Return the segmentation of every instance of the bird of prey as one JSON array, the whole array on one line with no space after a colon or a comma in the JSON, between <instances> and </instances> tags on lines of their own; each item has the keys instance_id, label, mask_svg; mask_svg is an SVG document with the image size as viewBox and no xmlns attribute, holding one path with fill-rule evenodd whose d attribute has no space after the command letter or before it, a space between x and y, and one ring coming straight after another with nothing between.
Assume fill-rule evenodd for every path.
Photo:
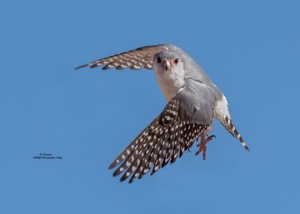
<instances>
[{"instance_id":1,"label":"bird of prey","mask_svg":"<svg viewBox=\"0 0 300 214\"><path fill-rule=\"evenodd\" d=\"M148 172L152 170L151 175L164 166L169 163L174 163L178 157L181 157L183 153L191 147L195 141L200 141L198 145L199 149L196 154L203 153L203 159L206 159L206 145L215 135L207 136L212 129L212 125L213 119L219 120L229 133L238 139L245 149L249 150L245 142L233 123L231 119L226 98L219 88L214 84L200 66L186 53L182 49L170 44L161 44L157 45L146 46L100 59L77 67L76 69L83 68L89 66L93 68L100 66L105 70L110 68L121 69L129 68L134 70L143 69L153 69L158 83L163 94L168 102L161 113L138 135L110 165L109 169L119 166L112 175L116 176L122 173L121 182L131 176L129 183L133 182L136 178L140 179Z\"/></svg>"}]
</instances>

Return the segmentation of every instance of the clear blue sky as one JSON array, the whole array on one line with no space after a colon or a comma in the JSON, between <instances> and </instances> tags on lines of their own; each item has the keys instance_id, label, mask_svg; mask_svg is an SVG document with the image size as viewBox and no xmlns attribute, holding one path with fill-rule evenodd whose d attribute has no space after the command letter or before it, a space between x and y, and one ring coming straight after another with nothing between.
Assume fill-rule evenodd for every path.
<instances>
[{"instance_id":1,"label":"clear blue sky","mask_svg":"<svg viewBox=\"0 0 300 214\"><path fill-rule=\"evenodd\" d=\"M300 1L294 1L183 1L32 1L2 1L0 9L1 36L0 121L0 213L75 213L207 213L273 213L300 213L299 129L300 51ZM109 55L147 45L170 42L182 48L196 60L226 95L234 122L252 151L247 153L238 142L217 122L213 133L218 137L208 145L207 161L193 155L198 150L194 147L173 165L167 166L152 176L147 175L131 184L119 182L119 178L114 178L108 167L113 160L155 116L159 114L166 102L158 87L152 71L111 70L103 72L99 69L74 71L75 66ZM46 160L32 159L42 153L49 153L62 159Z\"/></svg>"}]
</instances>

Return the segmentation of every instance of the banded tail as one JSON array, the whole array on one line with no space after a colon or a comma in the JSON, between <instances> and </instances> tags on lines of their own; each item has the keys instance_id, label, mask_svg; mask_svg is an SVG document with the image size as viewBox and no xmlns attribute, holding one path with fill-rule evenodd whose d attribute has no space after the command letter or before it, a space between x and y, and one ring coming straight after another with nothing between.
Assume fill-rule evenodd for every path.
<instances>
[{"instance_id":1,"label":"banded tail","mask_svg":"<svg viewBox=\"0 0 300 214\"><path fill-rule=\"evenodd\" d=\"M226 130L239 140L244 148L249 151L250 151L247 145L243 139L243 138L234 125L232 121L229 117L225 116L223 121L221 121L221 123L226 129Z\"/></svg>"}]
</instances>

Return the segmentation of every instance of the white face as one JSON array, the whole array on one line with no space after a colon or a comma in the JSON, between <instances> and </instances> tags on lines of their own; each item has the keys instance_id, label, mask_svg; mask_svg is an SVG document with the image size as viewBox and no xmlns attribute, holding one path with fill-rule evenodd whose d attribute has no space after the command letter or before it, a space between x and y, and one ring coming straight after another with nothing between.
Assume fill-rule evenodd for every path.
<instances>
[{"instance_id":1,"label":"white face","mask_svg":"<svg viewBox=\"0 0 300 214\"><path fill-rule=\"evenodd\" d=\"M157 54L154 58L153 65L154 72L159 85L164 95L167 99L167 100L171 99L184 84L184 64L179 58L174 55L167 55L163 53L159 53L161 54Z\"/></svg>"},{"instance_id":2,"label":"white face","mask_svg":"<svg viewBox=\"0 0 300 214\"><path fill-rule=\"evenodd\" d=\"M155 65L153 66L160 70L171 71L175 69L175 67L180 66L179 64L183 64L182 63L178 57L174 56L167 56L163 54L159 54L155 56L153 64Z\"/></svg>"}]
</instances>

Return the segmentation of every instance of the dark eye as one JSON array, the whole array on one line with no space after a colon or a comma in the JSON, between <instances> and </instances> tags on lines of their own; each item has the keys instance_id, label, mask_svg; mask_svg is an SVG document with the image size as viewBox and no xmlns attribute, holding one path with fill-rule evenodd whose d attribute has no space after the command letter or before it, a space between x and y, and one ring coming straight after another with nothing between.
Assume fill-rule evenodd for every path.
<instances>
[{"instance_id":1,"label":"dark eye","mask_svg":"<svg viewBox=\"0 0 300 214\"><path fill-rule=\"evenodd\" d=\"M157 59L157 63L161 63L161 58L159 56Z\"/></svg>"},{"instance_id":2,"label":"dark eye","mask_svg":"<svg viewBox=\"0 0 300 214\"><path fill-rule=\"evenodd\" d=\"M179 60L177 57L174 61L175 64L177 64Z\"/></svg>"}]
</instances>

